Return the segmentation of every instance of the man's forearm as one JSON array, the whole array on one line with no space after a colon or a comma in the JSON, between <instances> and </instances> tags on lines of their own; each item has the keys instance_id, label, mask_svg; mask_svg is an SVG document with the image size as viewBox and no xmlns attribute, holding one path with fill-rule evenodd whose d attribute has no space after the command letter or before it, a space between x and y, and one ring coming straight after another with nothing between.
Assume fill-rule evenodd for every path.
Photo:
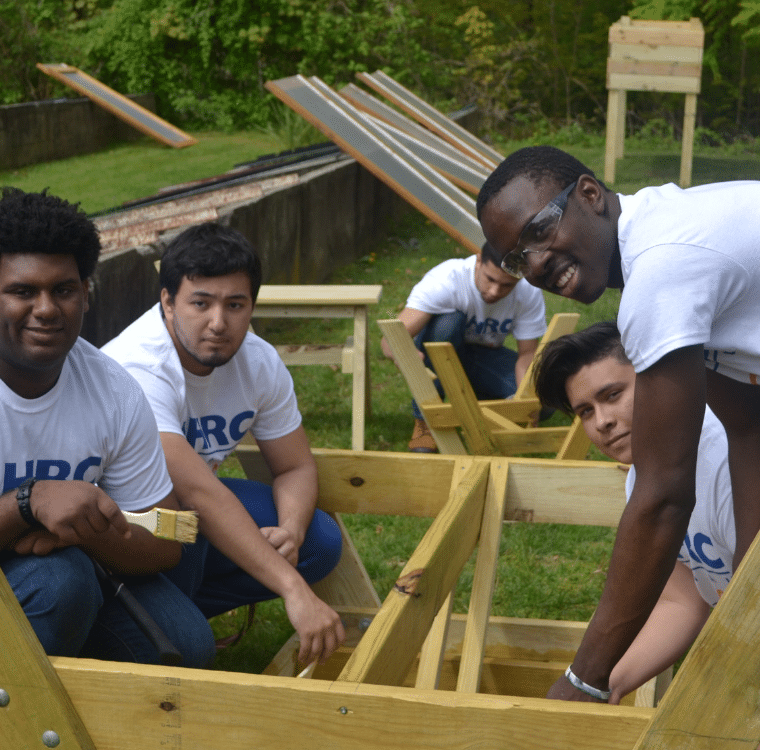
<instances>
[{"instance_id":1,"label":"man's forearm","mask_svg":"<svg viewBox=\"0 0 760 750\"><path fill-rule=\"evenodd\" d=\"M16 496L16 489L0 496L0 549L7 549L12 547L16 540L30 531L32 527L24 521L19 511Z\"/></svg>"},{"instance_id":2,"label":"man's forearm","mask_svg":"<svg viewBox=\"0 0 760 750\"><path fill-rule=\"evenodd\" d=\"M573 670L581 679L595 687L606 689L612 670L631 644L651 613L672 571L688 525L690 507L683 510L671 504L663 505L645 514L637 511L633 497L621 520L605 586L599 605L573 662Z\"/></svg>"},{"instance_id":3,"label":"man's forearm","mask_svg":"<svg viewBox=\"0 0 760 750\"><path fill-rule=\"evenodd\" d=\"M298 547L302 544L307 530L315 511L317 499L317 477L316 468L312 465L308 465L287 472L275 478L272 487L274 501L278 516L278 525L286 529L295 536Z\"/></svg>"}]
</instances>

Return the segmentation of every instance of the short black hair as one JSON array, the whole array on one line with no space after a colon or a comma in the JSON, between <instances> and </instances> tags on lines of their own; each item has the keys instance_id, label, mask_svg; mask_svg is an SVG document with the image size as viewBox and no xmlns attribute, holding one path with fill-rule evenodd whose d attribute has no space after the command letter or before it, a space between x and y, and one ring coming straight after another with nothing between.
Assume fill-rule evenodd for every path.
<instances>
[{"instance_id":1,"label":"short black hair","mask_svg":"<svg viewBox=\"0 0 760 750\"><path fill-rule=\"evenodd\" d=\"M250 278L252 299L255 303L262 280L262 266L258 256L248 239L237 230L212 222L188 227L170 242L161 258L159 276L160 287L166 289L173 300L184 278L192 279L196 277L216 277L244 271Z\"/></svg>"},{"instance_id":2,"label":"short black hair","mask_svg":"<svg viewBox=\"0 0 760 750\"><path fill-rule=\"evenodd\" d=\"M547 408L557 409L569 415L573 415L573 409L567 396L566 387L567 380L578 372L585 366L612 356L623 364L630 364L623 347L620 334L616 324L611 322L601 322L583 330L560 337L546 345L534 364L533 381L536 393L542 405Z\"/></svg>"},{"instance_id":3,"label":"short black hair","mask_svg":"<svg viewBox=\"0 0 760 750\"><path fill-rule=\"evenodd\" d=\"M489 201L515 178L525 176L536 184L546 179L555 180L562 190L584 174L595 178L605 190L606 187L587 166L571 155L557 148L550 146L532 146L517 150L504 159L488 177L479 191L476 204L478 220Z\"/></svg>"},{"instance_id":4,"label":"short black hair","mask_svg":"<svg viewBox=\"0 0 760 750\"><path fill-rule=\"evenodd\" d=\"M83 211L79 210L79 204L73 204L61 198L49 195L46 189L39 193L29 193L13 187L3 187L0 197L0 254L36 254L69 255L74 257L81 280L89 279L96 267L101 248L100 241L96 227Z\"/></svg>"},{"instance_id":5,"label":"short black hair","mask_svg":"<svg viewBox=\"0 0 760 750\"><path fill-rule=\"evenodd\" d=\"M480 255L482 263L490 263L494 265L500 269L503 256L501 253L497 252L490 243L486 241L482 246Z\"/></svg>"}]
</instances>

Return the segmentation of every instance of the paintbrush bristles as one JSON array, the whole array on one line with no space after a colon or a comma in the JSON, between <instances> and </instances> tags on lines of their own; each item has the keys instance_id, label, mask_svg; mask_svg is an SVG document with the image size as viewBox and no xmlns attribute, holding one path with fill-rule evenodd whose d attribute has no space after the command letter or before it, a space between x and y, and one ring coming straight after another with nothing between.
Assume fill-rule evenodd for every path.
<instances>
[{"instance_id":1,"label":"paintbrush bristles","mask_svg":"<svg viewBox=\"0 0 760 750\"><path fill-rule=\"evenodd\" d=\"M198 516L196 512L192 511L180 511L178 512L171 512L173 517L173 536L169 537L183 543L195 543L198 531ZM156 535L161 536L163 529L163 520L166 514L160 509Z\"/></svg>"},{"instance_id":2,"label":"paintbrush bristles","mask_svg":"<svg viewBox=\"0 0 760 750\"><path fill-rule=\"evenodd\" d=\"M178 511L162 508L154 508L149 511L142 513L123 512L129 522L140 526L151 532L154 536L183 543L192 543L196 540L198 529L198 517L195 511Z\"/></svg>"}]
</instances>

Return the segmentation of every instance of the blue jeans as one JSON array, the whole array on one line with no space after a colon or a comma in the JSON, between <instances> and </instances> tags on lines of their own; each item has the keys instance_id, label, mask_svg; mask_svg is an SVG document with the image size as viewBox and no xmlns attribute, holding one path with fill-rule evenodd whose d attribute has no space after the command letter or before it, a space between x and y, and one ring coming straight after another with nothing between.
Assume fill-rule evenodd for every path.
<instances>
[{"instance_id":1,"label":"blue jeans","mask_svg":"<svg viewBox=\"0 0 760 750\"><path fill-rule=\"evenodd\" d=\"M89 556L74 546L43 556L18 556L11 552L0 552L0 566L47 654L155 664L160 660L157 651L110 591L102 589ZM199 534L197 544L183 545L183 556L178 566L164 574L119 577L182 654L184 666L202 668L210 665L215 655L215 640L207 619L236 607L277 596L234 564ZM328 515L317 509L299 553L298 569L310 585L326 576L340 559L342 542L339 528ZM271 488L260 483L237 479L222 479L224 483L238 496L260 527L278 524Z\"/></svg>"},{"instance_id":2,"label":"blue jeans","mask_svg":"<svg viewBox=\"0 0 760 750\"><path fill-rule=\"evenodd\" d=\"M277 595L241 569L218 550L200 534L194 545L185 545L180 564L166 574L200 609L203 614L209 618L237 607L277 597ZM337 564L341 556L342 542L339 528L330 516L317 508L299 552L298 571L310 585L325 577ZM277 515L270 486L251 480L226 478L221 480L240 500L259 527L277 526Z\"/></svg>"},{"instance_id":3,"label":"blue jeans","mask_svg":"<svg viewBox=\"0 0 760 750\"><path fill-rule=\"evenodd\" d=\"M155 664L159 663L159 654L110 590L102 590L89 556L75 547L68 547L40 557L34 555L20 556L8 552L0 553L0 566L47 654ZM215 641L207 620L194 604L162 574L145 576L123 576L119 578L182 654L184 666L200 668L209 666L215 656Z\"/></svg>"},{"instance_id":4,"label":"blue jeans","mask_svg":"<svg viewBox=\"0 0 760 750\"><path fill-rule=\"evenodd\" d=\"M517 360L517 353L503 346L496 348L465 343L464 338L466 315L460 311L432 317L425 328L417 334L414 340L418 350L425 352L423 343L449 341L455 349L470 383L478 399L505 399L514 394L516 390L515 367ZM412 406L415 418L424 418L418 406L413 399ZM445 394L438 379L433 382L442 398ZM432 364L426 354L424 361L426 366L432 369Z\"/></svg>"}]
</instances>

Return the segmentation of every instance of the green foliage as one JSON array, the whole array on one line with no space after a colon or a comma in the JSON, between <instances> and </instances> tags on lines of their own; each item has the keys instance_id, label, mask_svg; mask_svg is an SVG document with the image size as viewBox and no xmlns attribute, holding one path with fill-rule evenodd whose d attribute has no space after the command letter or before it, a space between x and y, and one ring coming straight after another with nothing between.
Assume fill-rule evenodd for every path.
<instances>
[{"instance_id":1,"label":"green foliage","mask_svg":"<svg viewBox=\"0 0 760 750\"><path fill-rule=\"evenodd\" d=\"M328 84L349 81L356 71L384 67L401 77L428 60L426 55L411 36L420 19L412 18L405 3L393 3L382 0L315 0L263 0L255 4L240 0L118 0L89 24L87 54L91 60L100 62L102 79L122 91L155 91L164 114L191 126L229 128L262 124L268 119L270 97L264 93L265 81L299 73L306 75L319 74Z\"/></svg>"}]
</instances>

